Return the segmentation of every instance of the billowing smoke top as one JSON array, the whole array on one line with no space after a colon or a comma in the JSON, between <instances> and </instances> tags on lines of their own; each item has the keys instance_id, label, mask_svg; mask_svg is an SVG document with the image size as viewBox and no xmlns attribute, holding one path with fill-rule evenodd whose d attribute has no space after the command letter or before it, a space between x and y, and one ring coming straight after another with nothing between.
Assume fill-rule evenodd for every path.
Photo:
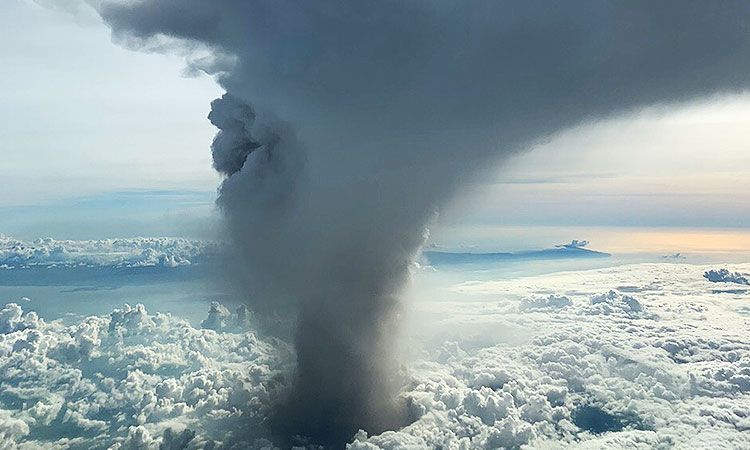
<instances>
[{"instance_id":1,"label":"billowing smoke top","mask_svg":"<svg viewBox=\"0 0 750 450\"><path fill-rule=\"evenodd\" d=\"M255 114L252 107L226 93L222 98L212 102L212 110L208 117L212 124L221 130L214 140L213 151L214 169L227 176L231 176L242 168L248 156L262 145L253 139L251 130L255 119Z\"/></svg>"},{"instance_id":2,"label":"billowing smoke top","mask_svg":"<svg viewBox=\"0 0 750 450\"><path fill-rule=\"evenodd\" d=\"M275 428L284 439L301 434L316 442L339 446L359 427L375 430L397 425L401 419L392 397L394 383L388 355L398 296L432 215L456 190L496 162L563 128L655 103L671 103L746 88L750 79L750 3L743 0L703 1L596 0L557 2L519 0L467 2L412 0L298 2L290 0L147 0L103 3L98 9L119 39L152 49L166 38L181 40L187 48L203 46L215 54L202 68L215 75L228 94L213 104L210 119L220 130L213 145L214 165L225 176L219 200L238 261L232 277L255 311L273 323L296 317L297 385L280 406Z\"/></svg>"}]
</instances>

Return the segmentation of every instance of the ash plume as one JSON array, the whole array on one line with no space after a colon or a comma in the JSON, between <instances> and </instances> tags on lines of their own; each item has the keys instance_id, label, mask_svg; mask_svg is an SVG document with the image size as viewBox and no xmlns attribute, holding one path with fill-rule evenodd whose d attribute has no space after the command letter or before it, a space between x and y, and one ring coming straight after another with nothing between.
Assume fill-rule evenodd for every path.
<instances>
[{"instance_id":1,"label":"ash plume","mask_svg":"<svg viewBox=\"0 0 750 450\"><path fill-rule=\"evenodd\" d=\"M653 104L674 104L707 95L744 90L750 81L750 3L743 1L508 1L502 2L398 1L143 0L104 2L97 8L119 42L148 49L175 50L175 39L185 48L207 48L215 57L190 60L213 75L228 94L213 103L209 118L220 130L213 144L214 165L225 177L218 200L237 261L230 270L237 287L248 294L251 309L271 322L293 318L298 364L296 380L288 399L281 400L274 427L282 439L306 438L312 444L341 447L359 427L373 432L403 424L404 417L394 399L397 386L391 348L399 310L398 299L431 218L464 185L505 158L562 129Z\"/></svg>"}]
</instances>

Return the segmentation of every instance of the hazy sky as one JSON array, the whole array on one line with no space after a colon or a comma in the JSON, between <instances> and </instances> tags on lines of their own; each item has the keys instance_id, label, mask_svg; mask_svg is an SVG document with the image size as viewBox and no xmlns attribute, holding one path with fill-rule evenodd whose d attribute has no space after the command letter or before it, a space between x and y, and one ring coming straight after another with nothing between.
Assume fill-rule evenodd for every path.
<instances>
[{"instance_id":1,"label":"hazy sky","mask_svg":"<svg viewBox=\"0 0 750 450\"><path fill-rule=\"evenodd\" d=\"M108 28L92 19L76 21L65 13L47 10L27 0L5 0L0 7L0 50L4 66L0 73L0 145L2 157L0 169L4 186L3 205L20 205L41 203L111 191L134 189L171 189L212 190L218 180L210 166L210 154L208 150L214 130L206 118L209 101L221 93L209 77L187 78L181 75L183 64L179 58L128 51L111 43Z\"/></svg>"},{"instance_id":2,"label":"hazy sky","mask_svg":"<svg viewBox=\"0 0 750 450\"><path fill-rule=\"evenodd\" d=\"M79 238L111 235L198 234L211 212L213 193L219 179L211 168L209 146L215 130L206 119L210 101L222 93L208 76L183 77L183 62L178 57L132 52L111 43L108 29L91 16L74 18L67 13L45 9L28 0L4 0L0 6L0 50L3 56L0 84L0 173L4 191L0 199L0 233L30 237L48 235ZM750 135L750 96L713 99L672 112L656 108L628 117L567 131L498 169L494 178L478 181L438 221L442 229L491 229L502 226L742 227L750 223Z\"/></svg>"},{"instance_id":3,"label":"hazy sky","mask_svg":"<svg viewBox=\"0 0 750 450\"><path fill-rule=\"evenodd\" d=\"M462 210L449 219L482 224L508 223L513 224L704 227L743 227L750 223L750 157L750 95L727 98L717 98L670 111L652 108L637 115L569 130L501 168L494 183L477 185L468 194Z\"/></svg>"}]
</instances>

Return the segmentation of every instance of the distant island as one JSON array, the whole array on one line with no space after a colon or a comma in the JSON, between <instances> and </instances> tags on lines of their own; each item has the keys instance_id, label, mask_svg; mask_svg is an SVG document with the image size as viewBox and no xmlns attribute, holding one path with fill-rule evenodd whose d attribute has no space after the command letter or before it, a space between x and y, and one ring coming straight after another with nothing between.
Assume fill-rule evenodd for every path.
<instances>
[{"instance_id":1,"label":"distant island","mask_svg":"<svg viewBox=\"0 0 750 450\"><path fill-rule=\"evenodd\" d=\"M558 245L553 248L546 249L515 252L503 252L481 253L466 252L424 251L423 256L430 265L443 265L476 264L512 261L546 260L588 258L602 258L611 257L608 253L587 249L588 241L573 240L569 243Z\"/></svg>"}]
</instances>

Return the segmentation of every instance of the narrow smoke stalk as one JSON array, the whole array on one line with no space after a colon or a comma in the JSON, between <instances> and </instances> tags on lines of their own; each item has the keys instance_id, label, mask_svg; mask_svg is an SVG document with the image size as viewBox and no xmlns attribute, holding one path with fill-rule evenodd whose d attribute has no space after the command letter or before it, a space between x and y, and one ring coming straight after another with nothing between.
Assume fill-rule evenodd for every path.
<instances>
[{"instance_id":1,"label":"narrow smoke stalk","mask_svg":"<svg viewBox=\"0 0 750 450\"><path fill-rule=\"evenodd\" d=\"M236 251L232 256L236 262L235 279L243 287L253 289L249 301L267 322L277 320L296 321L295 343L298 363L296 378L288 398L280 400L272 425L275 432L287 443L310 441L335 447L346 441L360 428L378 432L405 424L405 416L395 399L396 387L391 350L395 334L394 319L398 311L397 292L404 283L410 256L391 262L393 269L378 277L371 266L360 261L369 257L360 250L352 249L354 257L349 260L325 257L326 249L314 249L302 244L297 251L313 253L290 256L293 249L281 252L290 240L296 244L303 242L292 238L299 209L297 186L304 169L304 153L288 127L279 123L257 124L253 108L228 94L213 102L209 120L221 130L215 138L212 147L215 168L227 177L221 187L218 202L225 214L228 232ZM329 273L309 277L318 268ZM419 244L415 242L412 249L413 254Z\"/></svg>"}]
</instances>

